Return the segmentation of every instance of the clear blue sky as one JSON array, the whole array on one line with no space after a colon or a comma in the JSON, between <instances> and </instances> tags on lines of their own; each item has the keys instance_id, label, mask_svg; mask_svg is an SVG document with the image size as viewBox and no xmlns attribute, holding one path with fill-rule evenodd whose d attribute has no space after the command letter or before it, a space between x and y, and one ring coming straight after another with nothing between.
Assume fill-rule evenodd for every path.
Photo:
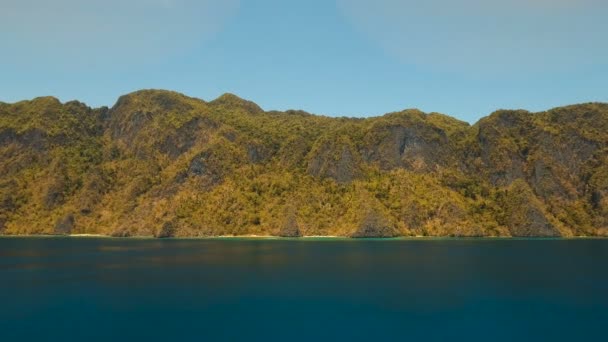
<instances>
[{"instance_id":1,"label":"clear blue sky","mask_svg":"<svg viewBox=\"0 0 608 342\"><path fill-rule=\"evenodd\" d=\"M409 108L441 112L471 122L499 108L523 108L536 111L567 104L592 101L608 101L608 2L603 0L374 0L308 0L304 1L270 0L0 0L0 101L11 102L43 95L53 95L64 101L78 99L92 106L112 105L119 95L142 88L171 89L209 101L227 91L254 101L265 109L301 109L314 113L335 116L369 116Z\"/></svg>"}]
</instances>

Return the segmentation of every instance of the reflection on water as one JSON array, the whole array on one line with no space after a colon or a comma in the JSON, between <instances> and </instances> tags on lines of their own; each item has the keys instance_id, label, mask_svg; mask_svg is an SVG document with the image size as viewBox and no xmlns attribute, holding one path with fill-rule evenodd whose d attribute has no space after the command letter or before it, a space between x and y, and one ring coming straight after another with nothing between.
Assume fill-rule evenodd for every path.
<instances>
[{"instance_id":1,"label":"reflection on water","mask_svg":"<svg viewBox=\"0 0 608 342\"><path fill-rule=\"evenodd\" d=\"M119 339L186 340L249 339L302 340L333 339L444 340L448 338L476 340L585 340L605 336L602 328L608 320L608 240L417 240L357 241L247 240L166 240L82 238L0 238L0 340L36 339L105 340Z\"/></svg>"}]
</instances>

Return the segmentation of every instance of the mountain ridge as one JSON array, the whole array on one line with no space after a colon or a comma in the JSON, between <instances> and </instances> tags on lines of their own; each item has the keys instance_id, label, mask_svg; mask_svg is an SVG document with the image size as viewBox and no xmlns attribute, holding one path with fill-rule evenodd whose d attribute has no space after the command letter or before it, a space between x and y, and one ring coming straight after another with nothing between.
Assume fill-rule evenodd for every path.
<instances>
[{"instance_id":1,"label":"mountain ridge","mask_svg":"<svg viewBox=\"0 0 608 342\"><path fill-rule=\"evenodd\" d=\"M608 103L588 103L559 107L536 113L523 110L498 110L472 124L441 114L409 109L369 118L326 117L299 111L265 111L253 102L228 93L209 102L172 91L149 89L122 95L112 107L92 108L78 101L61 102L50 96L0 105L0 234L100 234L116 236L158 236L273 235L281 236L330 235L358 237L429 236L608 236Z\"/></svg>"}]
</instances>

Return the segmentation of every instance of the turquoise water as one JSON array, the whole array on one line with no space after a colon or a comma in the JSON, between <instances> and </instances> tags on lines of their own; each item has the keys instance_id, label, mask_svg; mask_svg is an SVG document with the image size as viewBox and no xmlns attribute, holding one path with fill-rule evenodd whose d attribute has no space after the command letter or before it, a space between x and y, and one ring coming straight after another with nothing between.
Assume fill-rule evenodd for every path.
<instances>
[{"instance_id":1,"label":"turquoise water","mask_svg":"<svg viewBox=\"0 0 608 342\"><path fill-rule=\"evenodd\" d=\"M431 239L401 240L331 240L195 239L173 240L85 238L0 238L0 341L55 340L90 341L147 340L174 341L255 340L306 341L326 340L473 341L606 340L608 325L608 240L581 239L567 240L451 240Z\"/></svg>"}]
</instances>

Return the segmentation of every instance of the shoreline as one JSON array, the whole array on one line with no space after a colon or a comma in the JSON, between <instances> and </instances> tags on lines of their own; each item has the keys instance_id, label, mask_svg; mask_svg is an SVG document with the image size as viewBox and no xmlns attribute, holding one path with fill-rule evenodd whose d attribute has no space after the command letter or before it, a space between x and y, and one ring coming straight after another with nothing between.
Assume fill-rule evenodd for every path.
<instances>
[{"instance_id":1,"label":"shoreline","mask_svg":"<svg viewBox=\"0 0 608 342\"><path fill-rule=\"evenodd\" d=\"M88 238L92 239L97 238L123 240L192 240L234 240L238 239L245 240L288 240L292 241L305 240L336 240L359 241L379 241L434 240L503 240L507 241L512 240L563 240L608 239L608 236L582 236L560 237L538 237L486 236L457 237L449 236L413 236L379 237L355 238L346 236L328 235L310 235L298 237L286 237L270 235L229 235L207 236L181 236L165 238L159 238L152 236L139 236L117 237L101 234L74 234L64 235L42 234L15 235L9 234L0 234L0 238L65 238L84 239Z\"/></svg>"}]
</instances>

